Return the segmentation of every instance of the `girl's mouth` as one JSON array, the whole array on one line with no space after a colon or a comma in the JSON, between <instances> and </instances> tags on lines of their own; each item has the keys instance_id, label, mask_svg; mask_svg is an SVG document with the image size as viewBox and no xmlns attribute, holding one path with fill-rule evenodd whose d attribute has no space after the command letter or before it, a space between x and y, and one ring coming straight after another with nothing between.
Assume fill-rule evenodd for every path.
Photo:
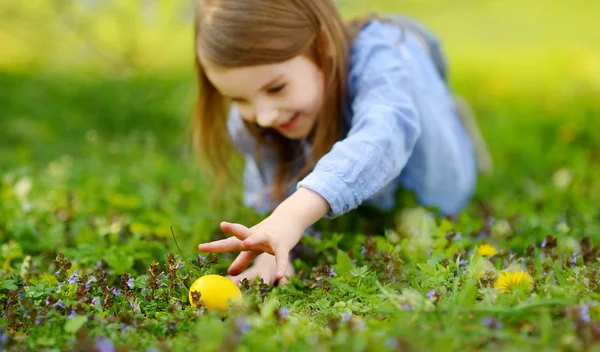
<instances>
[{"instance_id":1,"label":"girl's mouth","mask_svg":"<svg viewBox=\"0 0 600 352\"><path fill-rule=\"evenodd\" d=\"M299 111L298 113L297 111L288 122L278 125L278 128L281 130L287 131L293 129L293 128L296 124L300 115Z\"/></svg>"}]
</instances>

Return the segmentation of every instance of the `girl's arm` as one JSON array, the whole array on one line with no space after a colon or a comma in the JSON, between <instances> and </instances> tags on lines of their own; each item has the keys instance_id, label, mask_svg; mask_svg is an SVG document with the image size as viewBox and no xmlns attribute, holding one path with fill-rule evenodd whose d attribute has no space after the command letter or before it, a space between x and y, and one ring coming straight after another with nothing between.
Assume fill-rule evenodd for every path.
<instances>
[{"instance_id":1,"label":"girl's arm","mask_svg":"<svg viewBox=\"0 0 600 352\"><path fill-rule=\"evenodd\" d=\"M304 187L312 190L321 195L331 206L326 216L332 218L357 207L400 174L412 153L421 132L420 118L414 104L412 80L407 69L404 57L405 53L400 45L395 45L396 40L393 35L396 31L378 37L379 32L368 36L364 35L357 38L352 58L352 70L349 78L352 89L349 93L354 96L352 107L353 116L350 131L345 139L335 144L329 153L319 160L313 171L298 183L298 187Z\"/></svg>"}]
</instances>

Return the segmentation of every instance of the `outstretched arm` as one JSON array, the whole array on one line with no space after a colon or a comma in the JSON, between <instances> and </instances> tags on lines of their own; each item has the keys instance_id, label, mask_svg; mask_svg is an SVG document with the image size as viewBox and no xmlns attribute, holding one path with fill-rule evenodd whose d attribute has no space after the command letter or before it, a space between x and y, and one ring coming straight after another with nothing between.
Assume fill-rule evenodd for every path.
<instances>
[{"instance_id":1,"label":"outstretched arm","mask_svg":"<svg viewBox=\"0 0 600 352\"><path fill-rule=\"evenodd\" d=\"M266 252L275 256L277 264L275 279L279 280L283 278L289 264L289 253L300 240L306 230L325 215L329 210L329 205L326 200L317 193L308 189L301 187L277 207L270 216L252 228L247 227L241 224L225 222L221 222L221 229L234 237L198 245L199 250L205 252L219 252L242 251L230 267L228 271L230 275L236 275L243 271L261 252Z\"/></svg>"}]
</instances>

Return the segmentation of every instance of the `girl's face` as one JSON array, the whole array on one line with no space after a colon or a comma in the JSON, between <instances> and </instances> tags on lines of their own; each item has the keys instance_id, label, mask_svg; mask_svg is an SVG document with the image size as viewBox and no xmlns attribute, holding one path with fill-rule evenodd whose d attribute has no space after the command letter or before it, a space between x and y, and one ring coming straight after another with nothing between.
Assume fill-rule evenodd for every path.
<instances>
[{"instance_id":1,"label":"girl's face","mask_svg":"<svg viewBox=\"0 0 600 352\"><path fill-rule=\"evenodd\" d=\"M301 139L308 136L316 122L317 116L323 104L323 92L324 88L323 73L310 59L303 55L299 55L289 60L280 63L236 68L223 68L201 59L202 64L208 78L218 91L224 96L230 98L240 111L242 118L250 122L256 123L262 127L275 129L284 136L290 139Z\"/></svg>"}]
</instances>

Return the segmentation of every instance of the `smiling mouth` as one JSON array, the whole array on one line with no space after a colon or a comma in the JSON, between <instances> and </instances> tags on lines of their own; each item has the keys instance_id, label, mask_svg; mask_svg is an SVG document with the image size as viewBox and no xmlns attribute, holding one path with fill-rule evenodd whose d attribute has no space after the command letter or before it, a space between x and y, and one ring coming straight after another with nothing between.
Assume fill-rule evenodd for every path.
<instances>
[{"instance_id":1,"label":"smiling mouth","mask_svg":"<svg viewBox=\"0 0 600 352\"><path fill-rule=\"evenodd\" d=\"M278 128L282 130L289 130L294 127L294 126L297 121L300 114L297 112L285 123L278 125Z\"/></svg>"}]
</instances>

